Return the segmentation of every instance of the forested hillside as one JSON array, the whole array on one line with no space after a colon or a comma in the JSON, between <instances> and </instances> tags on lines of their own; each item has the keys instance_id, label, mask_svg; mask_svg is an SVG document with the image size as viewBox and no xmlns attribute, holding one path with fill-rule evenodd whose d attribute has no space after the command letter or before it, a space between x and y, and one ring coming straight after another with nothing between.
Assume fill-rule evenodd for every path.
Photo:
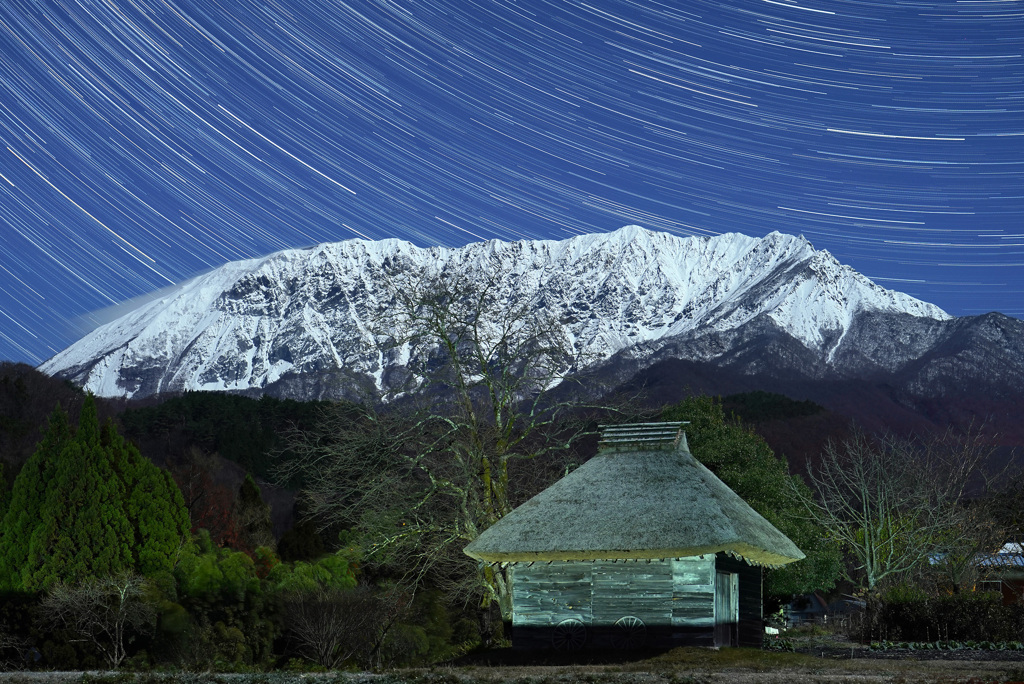
<instances>
[{"instance_id":1,"label":"forested hillside","mask_svg":"<svg viewBox=\"0 0 1024 684\"><path fill-rule=\"evenodd\" d=\"M764 576L771 610L798 593L858 588L865 575L855 561L863 534L836 545L848 522L808 516L818 495L799 474L809 466L852 463L860 444L872 458L913 462L938 456L985 458L985 445L954 434L943 444L930 438L864 436L847 418L812 403L765 392L736 393L720 398L698 395L650 409L608 401L603 407L562 406L538 422L512 404L502 406L513 416L499 432L481 408L486 396L470 391L459 404L437 390L423 403L411 399L387 407L194 393L126 406L104 402L24 366L7 365L0 376L2 452L8 483L0 497L0 652L0 657L31 652L34 667L71 669L107 666L194 668L225 670L387 665L434 662L479 647L506 644L497 570L482 567L462 553L471 529L482 529L595 454L599 423L656 420L688 420L686 431L693 454L805 551L807 559ZM908 545L967 556L1023 529L1024 507L1013 487L1002 486L979 498L948 500L928 523L938 532L921 540L901 521L927 519L908 504L883 518L892 539L907 540L874 574L943 592L970 586L977 576L951 563L931 570L920 555L906 559ZM489 497L492 509L453 505L468 491L475 506ZM478 456L491 470L458 465ZM508 458L504 472L492 467L504 453ZM899 587L887 579L873 592ZM916 474L919 485L938 480Z\"/></svg>"}]
</instances>

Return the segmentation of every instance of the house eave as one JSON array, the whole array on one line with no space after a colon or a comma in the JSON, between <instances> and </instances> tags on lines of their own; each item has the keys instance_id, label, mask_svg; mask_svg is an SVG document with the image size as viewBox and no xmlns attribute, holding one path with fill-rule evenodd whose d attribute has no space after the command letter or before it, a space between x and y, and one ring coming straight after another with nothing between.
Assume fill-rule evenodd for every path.
<instances>
[{"instance_id":1,"label":"house eave","mask_svg":"<svg viewBox=\"0 0 1024 684\"><path fill-rule=\"evenodd\" d=\"M545 562L549 561L646 560L691 557L720 553L724 553L753 565L772 567L779 567L802 559L805 556L801 553L800 557L789 557L763 550L741 542L731 544L647 549L598 549L576 550L545 550L502 552L488 551L481 553L468 548L464 551L471 557L489 563Z\"/></svg>"}]
</instances>

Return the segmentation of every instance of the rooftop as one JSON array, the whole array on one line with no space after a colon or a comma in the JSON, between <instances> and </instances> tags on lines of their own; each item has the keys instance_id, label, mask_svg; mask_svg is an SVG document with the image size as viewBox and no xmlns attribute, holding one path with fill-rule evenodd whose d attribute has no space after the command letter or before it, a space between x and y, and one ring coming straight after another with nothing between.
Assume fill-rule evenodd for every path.
<instances>
[{"instance_id":1,"label":"rooftop","mask_svg":"<svg viewBox=\"0 0 1024 684\"><path fill-rule=\"evenodd\" d=\"M593 458L505 516L465 548L467 555L489 562L513 562L547 560L643 559L681 557L724 552L758 565L778 566L804 558L803 552L690 454L681 423L605 426L598 452Z\"/></svg>"}]
</instances>

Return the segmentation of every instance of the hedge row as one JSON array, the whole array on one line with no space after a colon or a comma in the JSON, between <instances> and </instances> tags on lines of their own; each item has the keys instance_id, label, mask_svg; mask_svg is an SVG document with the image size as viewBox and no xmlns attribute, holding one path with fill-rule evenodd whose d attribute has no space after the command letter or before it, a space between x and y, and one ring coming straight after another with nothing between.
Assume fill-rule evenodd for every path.
<instances>
[{"instance_id":1,"label":"hedge row","mask_svg":"<svg viewBox=\"0 0 1024 684\"><path fill-rule=\"evenodd\" d=\"M1019 640L1024 632L1024 603L1003 605L999 593L967 593L948 596L902 600L883 600L870 603L866 617L870 640L887 641L930 642L940 641L1011 642Z\"/></svg>"}]
</instances>

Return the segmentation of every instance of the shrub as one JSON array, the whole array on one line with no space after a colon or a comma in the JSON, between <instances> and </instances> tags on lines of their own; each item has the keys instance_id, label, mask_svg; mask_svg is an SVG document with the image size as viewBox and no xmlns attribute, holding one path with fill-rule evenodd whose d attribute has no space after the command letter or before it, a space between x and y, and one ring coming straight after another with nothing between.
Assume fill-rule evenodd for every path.
<instances>
[{"instance_id":1,"label":"shrub","mask_svg":"<svg viewBox=\"0 0 1024 684\"><path fill-rule=\"evenodd\" d=\"M937 597L924 597L913 592L897 591L887 593L869 605L868 636L884 641L929 642L941 641L1012 642L1019 639L1024 630L1024 604L1002 605L1000 594L991 592L966 593Z\"/></svg>"}]
</instances>

